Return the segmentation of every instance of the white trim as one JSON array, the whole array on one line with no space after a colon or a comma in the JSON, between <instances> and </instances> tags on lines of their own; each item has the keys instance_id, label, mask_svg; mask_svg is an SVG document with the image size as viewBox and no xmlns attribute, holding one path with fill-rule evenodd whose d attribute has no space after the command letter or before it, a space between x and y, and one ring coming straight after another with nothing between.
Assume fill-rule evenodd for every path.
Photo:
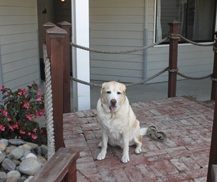
<instances>
[{"instance_id":1,"label":"white trim","mask_svg":"<svg viewBox=\"0 0 217 182\"><path fill-rule=\"evenodd\" d=\"M74 3L72 3L72 6L75 5L75 10L74 8L75 14L75 18L74 16L75 22L75 28L73 41L77 44L87 47L89 47L89 0L74 0ZM86 82L90 82L90 58L89 53L90 52L79 49L75 49L75 58L74 66L76 66L75 74L76 78L86 81ZM90 87L86 85L78 83L76 83L77 89L77 108L79 111L82 110L86 110L90 109Z\"/></svg>"}]
</instances>

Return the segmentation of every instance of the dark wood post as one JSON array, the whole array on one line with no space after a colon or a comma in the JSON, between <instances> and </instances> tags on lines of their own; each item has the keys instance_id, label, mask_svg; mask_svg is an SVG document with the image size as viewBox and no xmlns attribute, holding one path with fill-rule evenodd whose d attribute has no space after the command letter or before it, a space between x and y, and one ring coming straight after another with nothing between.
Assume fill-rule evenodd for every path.
<instances>
[{"instance_id":1,"label":"dark wood post","mask_svg":"<svg viewBox=\"0 0 217 182\"><path fill-rule=\"evenodd\" d=\"M46 33L46 40L45 40L47 48L47 53L50 58L50 45L51 47L50 42L50 38L47 34L47 30ZM50 28L57 26L56 25L50 22L46 22L48 23L43 24L43 26L45 29L46 30Z\"/></svg>"},{"instance_id":2,"label":"dark wood post","mask_svg":"<svg viewBox=\"0 0 217 182\"><path fill-rule=\"evenodd\" d=\"M53 110L54 128L55 146L55 150L56 152L59 148L64 147L63 134L63 40L65 36L67 33L66 31L56 26L55 27L48 29L47 30L47 35L49 36L50 40L51 49L50 50L51 70L51 81L52 85L53 103Z\"/></svg>"},{"instance_id":3,"label":"dark wood post","mask_svg":"<svg viewBox=\"0 0 217 182\"><path fill-rule=\"evenodd\" d=\"M210 149L209 162L208 171L207 178L207 182L211 182L211 172L212 166L213 164L217 164L217 97L215 97L215 107L214 114L213 125L212 130L211 145Z\"/></svg>"},{"instance_id":4,"label":"dark wood post","mask_svg":"<svg viewBox=\"0 0 217 182\"><path fill-rule=\"evenodd\" d=\"M62 29L63 28L67 33L67 34L64 39L64 61L63 59L64 63L64 67L63 84L63 111L64 113L68 113L71 112L71 108L70 87L70 80L71 62L70 58L71 58L70 54L71 50L70 41L70 35L71 23L64 21L59 23L58 23Z\"/></svg>"},{"instance_id":5,"label":"dark wood post","mask_svg":"<svg viewBox=\"0 0 217 182\"><path fill-rule=\"evenodd\" d=\"M213 70L212 77L213 78L212 85L211 96L211 100L215 100L216 96L217 86L217 32L215 32L214 39L215 41L213 46L214 56Z\"/></svg>"},{"instance_id":6,"label":"dark wood post","mask_svg":"<svg viewBox=\"0 0 217 182\"><path fill-rule=\"evenodd\" d=\"M179 30L180 22L174 21L171 23L169 23L170 29L170 34L169 51L169 70L168 87L168 97L175 97L176 95L176 90L177 72L177 66L178 48L178 42L180 38L179 39L178 33L179 35Z\"/></svg>"}]
</instances>

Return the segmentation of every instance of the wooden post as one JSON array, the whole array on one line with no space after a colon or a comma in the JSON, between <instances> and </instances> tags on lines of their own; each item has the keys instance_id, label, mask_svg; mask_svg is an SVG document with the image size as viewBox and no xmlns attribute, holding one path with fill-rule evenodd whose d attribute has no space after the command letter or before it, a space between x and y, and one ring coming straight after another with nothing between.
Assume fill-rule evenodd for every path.
<instances>
[{"instance_id":1,"label":"wooden post","mask_svg":"<svg viewBox=\"0 0 217 182\"><path fill-rule=\"evenodd\" d=\"M45 41L46 43L48 56L50 57L50 45L51 47L50 42L50 38L47 34L47 30L46 32L46 40ZM45 29L46 30L50 28L57 26L56 25L50 22L46 22L48 23L43 24L43 26Z\"/></svg>"},{"instance_id":2,"label":"wooden post","mask_svg":"<svg viewBox=\"0 0 217 182\"><path fill-rule=\"evenodd\" d=\"M213 164L217 164L217 97L216 97L215 98L215 104L214 115L212 131L211 143L209 159L208 173L207 176L207 182L211 182L211 174L212 166ZM215 97L216 95L216 94L215 92ZM215 91L216 92L216 89Z\"/></svg>"},{"instance_id":3,"label":"wooden post","mask_svg":"<svg viewBox=\"0 0 217 182\"><path fill-rule=\"evenodd\" d=\"M63 41L64 37L67 33L66 31L56 26L55 27L48 29L47 28L47 33L50 39L50 50L51 70L51 81L52 85L53 103L53 110L54 128L55 146L55 150L56 152L59 148L64 147L63 134Z\"/></svg>"},{"instance_id":4,"label":"wooden post","mask_svg":"<svg viewBox=\"0 0 217 182\"><path fill-rule=\"evenodd\" d=\"M64 21L59 23L58 23L61 27L62 28L67 32L67 34L64 38L64 53L63 57L64 65L63 85L63 111L64 113L68 113L71 112L71 107L70 86L70 78L71 64L70 58L71 58L70 54L71 50L70 41L70 34L71 23Z\"/></svg>"},{"instance_id":5,"label":"wooden post","mask_svg":"<svg viewBox=\"0 0 217 182\"><path fill-rule=\"evenodd\" d=\"M215 32L214 39L215 41L213 46L214 54L214 59L213 68L212 79L213 77L212 85L211 96L211 100L215 100L216 96L217 86L217 32Z\"/></svg>"},{"instance_id":6,"label":"wooden post","mask_svg":"<svg viewBox=\"0 0 217 182\"><path fill-rule=\"evenodd\" d=\"M180 22L174 21L171 23L169 23L170 29L170 35L169 52L169 70L168 87L168 97L175 97L176 95L176 90L177 72L177 64L178 50L178 46L179 36L178 38Z\"/></svg>"}]
</instances>

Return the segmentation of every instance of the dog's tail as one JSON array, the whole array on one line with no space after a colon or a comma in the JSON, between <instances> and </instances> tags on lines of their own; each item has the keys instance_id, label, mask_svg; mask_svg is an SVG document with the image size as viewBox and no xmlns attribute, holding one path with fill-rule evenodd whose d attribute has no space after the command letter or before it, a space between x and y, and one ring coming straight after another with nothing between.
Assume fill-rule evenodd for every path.
<instances>
[{"instance_id":1,"label":"dog's tail","mask_svg":"<svg viewBox=\"0 0 217 182\"><path fill-rule=\"evenodd\" d=\"M140 128L140 135L144 136L145 135L147 134L148 128Z\"/></svg>"}]
</instances>

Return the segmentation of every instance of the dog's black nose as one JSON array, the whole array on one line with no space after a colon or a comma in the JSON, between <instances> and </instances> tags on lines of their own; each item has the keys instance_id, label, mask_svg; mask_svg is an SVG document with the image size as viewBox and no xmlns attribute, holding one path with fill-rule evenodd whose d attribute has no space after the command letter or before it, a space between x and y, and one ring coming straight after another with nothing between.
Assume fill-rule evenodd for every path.
<instances>
[{"instance_id":1,"label":"dog's black nose","mask_svg":"<svg viewBox=\"0 0 217 182\"><path fill-rule=\"evenodd\" d=\"M114 99L113 99L109 102L113 105L111 106L115 106L117 101Z\"/></svg>"}]
</instances>

